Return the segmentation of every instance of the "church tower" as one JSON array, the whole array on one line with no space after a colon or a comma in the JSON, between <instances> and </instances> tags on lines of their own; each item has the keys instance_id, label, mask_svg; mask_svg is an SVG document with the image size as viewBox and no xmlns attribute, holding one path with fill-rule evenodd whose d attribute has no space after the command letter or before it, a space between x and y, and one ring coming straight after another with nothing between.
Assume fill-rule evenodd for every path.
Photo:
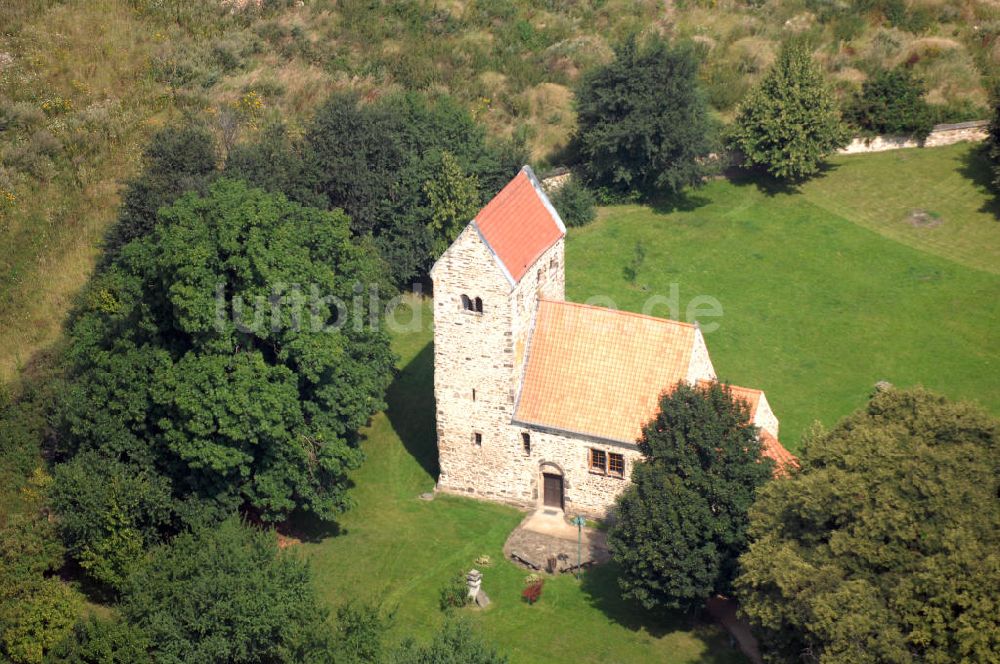
<instances>
[{"instance_id":1,"label":"church tower","mask_svg":"<svg viewBox=\"0 0 1000 664\"><path fill-rule=\"evenodd\" d=\"M438 444L441 472L438 486L440 490L530 505L535 498L518 478L517 465L530 457L530 437L512 424L519 385L524 370L528 341L539 298L562 301L565 297L564 260L565 227L530 168L526 166L473 219L431 269L434 292L434 377Z\"/></svg>"}]
</instances>

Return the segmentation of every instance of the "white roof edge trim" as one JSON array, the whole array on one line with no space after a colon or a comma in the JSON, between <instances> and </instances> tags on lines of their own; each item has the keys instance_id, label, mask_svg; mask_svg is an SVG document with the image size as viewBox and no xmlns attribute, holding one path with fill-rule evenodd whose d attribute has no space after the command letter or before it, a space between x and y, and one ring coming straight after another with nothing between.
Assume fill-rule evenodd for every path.
<instances>
[{"instance_id":1,"label":"white roof edge trim","mask_svg":"<svg viewBox=\"0 0 1000 664\"><path fill-rule=\"evenodd\" d=\"M493 258L496 263L500 268L512 289L516 286L516 282L512 275L489 243L488 241L479 228L477 223L474 219L469 225L474 228L478 236Z\"/></svg>"},{"instance_id":2,"label":"white roof edge trim","mask_svg":"<svg viewBox=\"0 0 1000 664\"><path fill-rule=\"evenodd\" d=\"M526 174L528 178L543 204L549 212L563 236L566 234L566 227L564 223L545 192L542 187L540 182L529 165L524 165L521 170Z\"/></svg>"}]
</instances>

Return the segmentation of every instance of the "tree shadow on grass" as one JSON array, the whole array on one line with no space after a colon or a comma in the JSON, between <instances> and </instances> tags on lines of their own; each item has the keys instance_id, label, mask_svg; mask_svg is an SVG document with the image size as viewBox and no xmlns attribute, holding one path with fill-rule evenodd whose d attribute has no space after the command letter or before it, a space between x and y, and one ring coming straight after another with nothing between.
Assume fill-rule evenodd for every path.
<instances>
[{"instance_id":1,"label":"tree shadow on grass","mask_svg":"<svg viewBox=\"0 0 1000 664\"><path fill-rule=\"evenodd\" d=\"M581 587L593 607L601 611L610 619L631 631L643 630L655 638L660 638L671 633L680 631L692 633L707 642L711 641L714 647L703 655L701 661L718 664L745 661L730 641L730 648L723 647L727 640L716 625L700 611L689 613L662 609L646 610L638 602L622 599L618 580L619 568L614 562L589 568L583 576Z\"/></svg>"},{"instance_id":2,"label":"tree shadow on grass","mask_svg":"<svg viewBox=\"0 0 1000 664\"><path fill-rule=\"evenodd\" d=\"M810 177L796 180L781 180L770 175L762 167L746 168L733 166L727 169L724 173L725 178L737 187L753 186L766 196L771 197L782 194L787 195L801 193L801 185L810 180L824 177L838 169L840 165L825 162L819 165L819 171Z\"/></svg>"},{"instance_id":3,"label":"tree shadow on grass","mask_svg":"<svg viewBox=\"0 0 1000 664\"><path fill-rule=\"evenodd\" d=\"M435 419L436 407L433 390L433 343L427 343L409 363L401 369L387 391L386 398L387 407L386 414L394 430L398 435L406 449L429 475L436 481L439 473Z\"/></svg>"},{"instance_id":4,"label":"tree shadow on grass","mask_svg":"<svg viewBox=\"0 0 1000 664\"><path fill-rule=\"evenodd\" d=\"M993 189L993 169L989 159L987 145L980 145L964 153L961 157L961 164L959 168L959 173L973 182L977 189L990 197L978 211L993 215L996 220L1000 222L1000 198Z\"/></svg>"},{"instance_id":5,"label":"tree shadow on grass","mask_svg":"<svg viewBox=\"0 0 1000 664\"><path fill-rule=\"evenodd\" d=\"M710 203L712 199L700 195L695 192L685 191L675 194L663 194L649 198L648 203L656 213L667 214L675 212L688 212L693 211Z\"/></svg>"}]
</instances>

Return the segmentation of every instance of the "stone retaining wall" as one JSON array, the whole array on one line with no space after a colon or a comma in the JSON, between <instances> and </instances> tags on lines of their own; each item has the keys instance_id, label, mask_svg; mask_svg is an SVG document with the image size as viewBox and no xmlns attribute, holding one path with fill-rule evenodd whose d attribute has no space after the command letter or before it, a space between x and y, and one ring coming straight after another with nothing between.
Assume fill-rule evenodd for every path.
<instances>
[{"instance_id":1,"label":"stone retaining wall","mask_svg":"<svg viewBox=\"0 0 1000 664\"><path fill-rule=\"evenodd\" d=\"M838 154L856 154L922 147L936 147L949 145L961 142L979 142L987 139L989 120L981 120L952 124L937 124L923 142L907 136L880 136L865 138L856 138L846 147L838 150Z\"/></svg>"}]
</instances>

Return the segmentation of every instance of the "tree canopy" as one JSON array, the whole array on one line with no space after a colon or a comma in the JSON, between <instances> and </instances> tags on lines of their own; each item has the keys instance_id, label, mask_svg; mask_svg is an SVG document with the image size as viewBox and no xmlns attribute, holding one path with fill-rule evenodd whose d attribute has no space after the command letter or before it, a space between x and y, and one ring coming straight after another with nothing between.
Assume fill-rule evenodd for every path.
<instances>
[{"instance_id":1,"label":"tree canopy","mask_svg":"<svg viewBox=\"0 0 1000 664\"><path fill-rule=\"evenodd\" d=\"M745 550L749 508L757 491L773 474L773 461L762 457L757 428L750 423L747 403L733 398L729 388L715 384L701 388L683 384L661 398L659 413L644 428L638 445L644 460L633 465L632 482L617 500L617 519L609 532L608 541L613 558L623 569L619 581L625 596L639 600L645 607L687 608L699 605L713 594L730 592L738 556Z\"/></svg>"},{"instance_id":2,"label":"tree canopy","mask_svg":"<svg viewBox=\"0 0 1000 664\"><path fill-rule=\"evenodd\" d=\"M587 74L579 87L577 98L578 126L575 143L587 175L593 184L618 193L639 192L646 195L677 192L685 187L699 185L705 172L702 164L712 149L712 129L707 104L698 84L698 60L692 47L686 44L673 46L663 39L651 38L641 45L634 35L616 49L614 61Z\"/></svg>"},{"instance_id":3,"label":"tree canopy","mask_svg":"<svg viewBox=\"0 0 1000 664\"><path fill-rule=\"evenodd\" d=\"M764 487L751 512L751 545L741 560L742 572L736 584L742 608L759 631L772 662L799 662L804 657L823 663L991 661L1000 650L1000 476L1000 423L973 405L952 402L922 389L885 391L827 433L818 433L805 440L800 472Z\"/></svg>"},{"instance_id":4,"label":"tree canopy","mask_svg":"<svg viewBox=\"0 0 1000 664\"><path fill-rule=\"evenodd\" d=\"M861 91L855 96L847 110L847 119L863 130L879 134L902 135L911 135L916 138L924 140L934 126L930 108L925 99L926 89L922 81L918 79L909 68L897 67L893 69L881 70L863 83Z\"/></svg>"},{"instance_id":5,"label":"tree canopy","mask_svg":"<svg viewBox=\"0 0 1000 664\"><path fill-rule=\"evenodd\" d=\"M847 143L851 134L841 119L836 100L804 41L792 40L784 45L775 64L738 107L735 120L729 134L730 145L742 153L747 166L761 166L774 177L787 180L801 179L817 173L823 160L834 151Z\"/></svg>"},{"instance_id":6,"label":"tree canopy","mask_svg":"<svg viewBox=\"0 0 1000 664\"><path fill-rule=\"evenodd\" d=\"M154 232L123 247L116 260L90 283L70 321L68 386L60 408L60 454L132 465L136 477L163 476L169 483L177 516L186 522L219 519L241 505L266 521L281 520L299 508L329 519L348 506L347 473L362 461L355 433L379 407L392 373L392 356L378 314L353 306L353 296L385 284L381 264L372 248L352 239L346 215L308 208L235 181L218 180L204 197L189 193L161 212ZM57 474L78 497L62 495L61 505L71 505L92 490L85 481L69 482L78 475L67 471ZM112 505L129 494L98 494L102 505Z\"/></svg>"},{"instance_id":7,"label":"tree canopy","mask_svg":"<svg viewBox=\"0 0 1000 664\"><path fill-rule=\"evenodd\" d=\"M168 545L154 549L147 563L132 576L125 589L121 612L124 620L147 636L153 660L163 662L307 662L330 661L330 633L327 611L320 606L307 563L297 556L280 553L273 533L263 532L243 524L232 516L217 526L179 535Z\"/></svg>"}]
</instances>

